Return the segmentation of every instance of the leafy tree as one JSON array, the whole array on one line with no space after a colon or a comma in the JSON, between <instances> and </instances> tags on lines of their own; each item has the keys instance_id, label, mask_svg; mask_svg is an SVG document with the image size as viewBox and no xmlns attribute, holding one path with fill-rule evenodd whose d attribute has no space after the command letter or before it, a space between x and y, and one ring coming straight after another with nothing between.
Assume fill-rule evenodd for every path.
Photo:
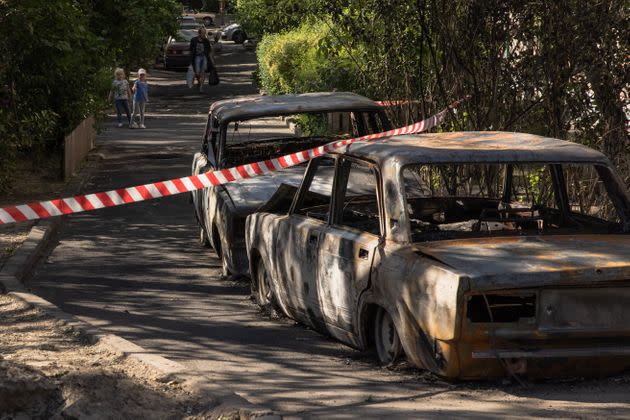
<instances>
[{"instance_id":1,"label":"leafy tree","mask_svg":"<svg viewBox=\"0 0 630 420\"><path fill-rule=\"evenodd\" d=\"M89 23L81 8L73 1L46 2L35 0L13 0L2 4L2 19L0 32L3 66L0 70L0 82L3 88L3 101L8 105L0 111L2 137L0 143L6 157L2 163L2 170L5 180L13 158L20 152L31 151L33 156L38 157L55 150L59 145L60 139L87 115L96 111L101 107L103 102L99 94L104 86L103 71L107 62L104 48L95 35L89 31Z\"/></svg>"},{"instance_id":2,"label":"leafy tree","mask_svg":"<svg viewBox=\"0 0 630 420\"><path fill-rule=\"evenodd\" d=\"M238 19L248 33L261 35L271 33L276 33L297 27L310 17L322 15L325 3L323 0L236 0L236 10Z\"/></svg>"},{"instance_id":3,"label":"leafy tree","mask_svg":"<svg viewBox=\"0 0 630 420\"><path fill-rule=\"evenodd\" d=\"M274 77L261 80L275 92L311 89L312 81L340 80L345 87L343 73L352 74L353 90L376 99L414 100L391 115L399 125L428 116L453 101L468 95L473 96L462 109L461 118L452 118L442 129L506 130L528 132L580 142L604 151L615 163L630 188L630 141L628 137L628 100L630 39L627 35L629 24L627 4L622 0L587 2L576 0L551 1L489 0L399 0L393 3L374 0L330 0L323 5L324 13L310 13L329 25L320 27L327 35L307 37L293 24L304 13L282 16L268 5L279 3L268 0L240 0L251 8L248 12L260 28L266 25L266 32L288 31L283 36L265 35L259 49L262 77L269 68ZM344 66L322 66L305 57L306 51L318 51L317 59L334 61L337 56L346 57ZM302 64L291 64L290 55L310 63L302 65L312 71L298 71ZM330 87L329 83L320 83L318 87ZM305 11L313 10L305 3Z\"/></svg>"},{"instance_id":4,"label":"leafy tree","mask_svg":"<svg viewBox=\"0 0 630 420\"><path fill-rule=\"evenodd\" d=\"M0 101L0 190L7 190L15 162L18 158L30 160L37 164L51 159L60 150L64 135L73 130L79 122L89 115L98 114L104 107L114 67L123 63L127 67L151 63L164 35L174 30L180 9L175 0L27 0L2 0L0 4Z\"/></svg>"},{"instance_id":5,"label":"leafy tree","mask_svg":"<svg viewBox=\"0 0 630 420\"><path fill-rule=\"evenodd\" d=\"M87 3L85 8L89 13L89 18L91 29L101 39L109 53L113 54L115 62L127 69L148 65L153 62L165 37L176 32L178 25L176 18L181 14L181 3L175 0L83 0Z\"/></svg>"},{"instance_id":6,"label":"leafy tree","mask_svg":"<svg viewBox=\"0 0 630 420\"><path fill-rule=\"evenodd\" d=\"M630 73L627 59L630 47L628 10L623 0L588 2L573 0L554 1L482 0L403 0L386 4L375 0L331 0L327 9L341 37L356 51L364 53L355 57L361 68L359 82L362 91L375 98L414 99L421 103L407 107L403 122L422 117L465 95L473 95L465 108L467 119L453 119L452 129L507 130L528 132L576 141L600 149L613 160L630 186L630 142L627 131L628 82Z\"/></svg>"}]
</instances>

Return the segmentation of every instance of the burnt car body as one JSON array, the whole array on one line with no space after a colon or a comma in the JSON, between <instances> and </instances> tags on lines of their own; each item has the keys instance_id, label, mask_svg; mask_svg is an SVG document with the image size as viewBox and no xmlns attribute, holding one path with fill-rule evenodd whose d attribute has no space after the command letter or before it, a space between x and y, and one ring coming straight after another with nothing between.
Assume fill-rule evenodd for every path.
<instances>
[{"instance_id":1,"label":"burnt car body","mask_svg":"<svg viewBox=\"0 0 630 420\"><path fill-rule=\"evenodd\" d=\"M351 93L339 92L329 93L324 92L295 95L267 96L235 99L214 102L211 107L200 151L194 156L192 170L193 174L276 158L291 153L322 145L340 137L336 136L312 136L298 137L285 128L281 135L261 140L250 139L244 126L250 121L263 121L283 116L332 114L348 116L352 122L347 135L362 135L390 129L391 125L382 108L370 99ZM306 163L283 171L238 182L205 189L192 193L195 215L199 224L201 242L212 245L222 261L224 275L233 274L247 275L249 269L245 247L245 218L272 197L280 185L299 185ZM236 134L239 139L227 138ZM240 132L244 132L245 142L241 137Z\"/></svg>"},{"instance_id":2,"label":"burnt car body","mask_svg":"<svg viewBox=\"0 0 630 420\"><path fill-rule=\"evenodd\" d=\"M630 367L630 230L630 196L608 159L600 153L577 144L528 134L493 132L468 132L402 136L382 141L351 144L345 151L312 160L289 207L275 196L265 210L247 217L246 240L252 278L252 292L261 306L275 306L289 316L359 349L375 348L379 361L387 366L404 353L413 364L447 378L486 378L522 373L534 377L612 372Z\"/></svg>"}]
</instances>

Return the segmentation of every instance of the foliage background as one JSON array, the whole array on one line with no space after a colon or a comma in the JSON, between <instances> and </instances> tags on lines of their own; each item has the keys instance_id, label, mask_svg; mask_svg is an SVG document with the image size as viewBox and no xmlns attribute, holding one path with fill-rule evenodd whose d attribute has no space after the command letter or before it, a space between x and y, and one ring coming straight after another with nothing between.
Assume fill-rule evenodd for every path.
<instances>
[{"instance_id":1,"label":"foliage background","mask_svg":"<svg viewBox=\"0 0 630 420\"><path fill-rule=\"evenodd\" d=\"M271 93L302 92L336 88L354 91L376 99L417 101L391 114L398 124L406 124L432 114L453 101L468 95L473 97L441 130L499 130L527 132L579 142L603 151L617 166L626 183L630 188L630 141L628 135L630 64L630 24L627 3L622 0L581 1L577 0L539 1L493 0L399 0L391 2L372 0L304 0L296 13L281 0L239 0L237 5L242 21L264 35L258 49L261 86ZM309 25L295 26L306 17Z\"/></svg>"},{"instance_id":2,"label":"foliage background","mask_svg":"<svg viewBox=\"0 0 630 420\"><path fill-rule=\"evenodd\" d=\"M123 66L127 71L153 62L163 37L175 30L181 6L176 0L0 0L0 131L0 192L8 190L17 162L31 162L35 169L53 161L56 165L64 136L88 115L97 114L106 106L106 99L115 66Z\"/></svg>"},{"instance_id":3,"label":"foliage background","mask_svg":"<svg viewBox=\"0 0 630 420\"><path fill-rule=\"evenodd\" d=\"M336 38L331 34L331 22L310 19L294 30L276 34L268 34L263 38L258 47L259 67L258 76L266 91L271 94L294 93L337 90L358 90L361 86L355 83L357 69L353 62L350 54L338 46Z\"/></svg>"}]
</instances>

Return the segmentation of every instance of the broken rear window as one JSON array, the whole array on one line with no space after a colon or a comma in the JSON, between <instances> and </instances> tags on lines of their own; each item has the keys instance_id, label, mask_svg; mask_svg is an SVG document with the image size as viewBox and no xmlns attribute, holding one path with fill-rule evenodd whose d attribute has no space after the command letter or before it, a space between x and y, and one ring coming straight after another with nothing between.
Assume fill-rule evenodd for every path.
<instances>
[{"instance_id":1,"label":"broken rear window","mask_svg":"<svg viewBox=\"0 0 630 420\"><path fill-rule=\"evenodd\" d=\"M595 166L584 164L505 164L467 163L463 164L414 165L405 167L402 172L406 198L406 208L410 222L412 241L419 241L485 235L507 235L528 232L547 232L558 233L564 230L573 231L577 229L616 231L621 231L620 219ZM567 194L562 194L564 188Z\"/></svg>"},{"instance_id":2,"label":"broken rear window","mask_svg":"<svg viewBox=\"0 0 630 420\"><path fill-rule=\"evenodd\" d=\"M323 145L332 141L377 131L381 128L374 112L333 112L329 113L306 113L289 116L279 116L260 118L229 123L226 128L225 137L226 142L225 147L221 154L221 167L227 167L276 158L292 153Z\"/></svg>"}]
</instances>

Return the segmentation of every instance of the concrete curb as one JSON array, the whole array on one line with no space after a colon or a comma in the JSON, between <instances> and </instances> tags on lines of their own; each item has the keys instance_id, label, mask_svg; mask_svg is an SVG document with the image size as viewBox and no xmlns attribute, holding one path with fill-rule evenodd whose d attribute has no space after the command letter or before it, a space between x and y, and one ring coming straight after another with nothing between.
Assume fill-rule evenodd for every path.
<instances>
[{"instance_id":1,"label":"concrete curb","mask_svg":"<svg viewBox=\"0 0 630 420\"><path fill-rule=\"evenodd\" d=\"M258 407L233 392L213 383L210 378L194 373L181 364L153 353L119 336L104 333L94 326L62 310L52 303L32 293L25 287L23 280L33 271L45 249L54 238L65 218L64 216L41 221L32 227L28 237L5 263L0 272L0 293L5 293L31 306L60 320L65 324L78 332L92 344L100 342L116 353L135 360L161 373L165 382L175 381L189 388L194 394L206 400L214 401L209 413L211 419L247 419L274 420L283 418L269 410ZM90 167L86 166L80 172L69 184L64 194L71 195L78 194L89 178ZM102 158L102 155L94 154L90 160Z\"/></svg>"},{"instance_id":2,"label":"concrete curb","mask_svg":"<svg viewBox=\"0 0 630 420\"><path fill-rule=\"evenodd\" d=\"M14 253L5 263L0 270L0 291L4 290L23 291L27 290L22 282L32 271L39 259L43 250L47 247L64 221L65 216L61 216L37 221L31 229L25 241L18 247ZM95 166L87 164L80 170L78 174L69 181L63 193L64 196L74 195L79 194L89 179L92 170ZM97 154L96 149L85 158L87 162L100 160L101 156Z\"/></svg>"},{"instance_id":3,"label":"concrete curb","mask_svg":"<svg viewBox=\"0 0 630 420\"><path fill-rule=\"evenodd\" d=\"M0 284L3 284L7 290L23 291L27 290L20 280L29 275L37 263L42 252L50 242L63 222L63 216L48 220L44 220L32 227L26 239L6 262L0 271Z\"/></svg>"},{"instance_id":4,"label":"concrete curb","mask_svg":"<svg viewBox=\"0 0 630 420\"><path fill-rule=\"evenodd\" d=\"M20 291L9 291L7 294L61 321L85 338L92 344L99 343L103 344L116 353L141 363L159 372L163 375L160 381L165 382L174 381L191 390L193 394L206 401L212 401L212 407L208 413L212 419L241 419L279 420L283 418L269 410L258 407L243 398L228 390L213 383L210 378L192 372L181 364L150 352L143 348L119 336L104 333L92 325L74 316L63 311L51 302L31 293Z\"/></svg>"}]
</instances>

